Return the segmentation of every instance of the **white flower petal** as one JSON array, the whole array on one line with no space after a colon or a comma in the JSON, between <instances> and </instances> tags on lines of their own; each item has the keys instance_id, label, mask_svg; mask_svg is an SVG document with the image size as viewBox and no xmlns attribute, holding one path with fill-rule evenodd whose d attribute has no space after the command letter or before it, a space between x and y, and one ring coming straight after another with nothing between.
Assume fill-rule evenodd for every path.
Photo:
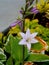
<instances>
[{"instance_id":1,"label":"white flower petal","mask_svg":"<svg viewBox=\"0 0 49 65\"><path fill-rule=\"evenodd\" d=\"M31 38L33 38L39 33L33 33L32 35L31 33Z\"/></svg>"},{"instance_id":2,"label":"white flower petal","mask_svg":"<svg viewBox=\"0 0 49 65\"><path fill-rule=\"evenodd\" d=\"M18 43L21 45L26 45L27 43L25 39L23 39Z\"/></svg>"},{"instance_id":3,"label":"white flower petal","mask_svg":"<svg viewBox=\"0 0 49 65\"><path fill-rule=\"evenodd\" d=\"M28 50L32 49L31 48L31 44L29 43L27 43Z\"/></svg>"},{"instance_id":4,"label":"white flower petal","mask_svg":"<svg viewBox=\"0 0 49 65\"><path fill-rule=\"evenodd\" d=\"M26 34L26 39L30 37L31 33L30 35L30 31L31 30L27 29Z\"/></svg>"},{"instance_id":5,"label":"white flower petal","mask_svg":"<svg viewBox=\"0 0 49 65\"><path fill-rule=\"evenodd\" d=\"M20 32L20 35L23 37L21 38L25 38L25 34L22 32Z\"/></svg>"},{"instance_id":6,"label":"white flower petal","mask_svg":"<svg viewBox=\"0 0 49 65\"><path fill-rule=\"evenodd\" d=\"M37 43L38 42L34 37L38 34L36 33L31 34L29 28L26 32L26 34L22 32L20 32L21 35L23 39L18 43L21 45L27 45L28 49L29 52L31 48L31 43Z\"/></svg>"},{"instance_id":7,"label":"white flower petal","mask_svg":"<svg viewBox=\"0 0 49 65\"><path fill-rule=\"evenodd\" d=\"M28 29L27 28L26 34L30 34L30 30Z\"/></svg>"},{"instance_id":8,"label":"white flower petal","mask_svg":"<svg viewBox=\"0 0 49 65\"><path fill-rule=\"evenodd\" d=\"M32 43L37 43L38 41L39 40L33 39L29 42Z\"/></svg>"}]
</instances>

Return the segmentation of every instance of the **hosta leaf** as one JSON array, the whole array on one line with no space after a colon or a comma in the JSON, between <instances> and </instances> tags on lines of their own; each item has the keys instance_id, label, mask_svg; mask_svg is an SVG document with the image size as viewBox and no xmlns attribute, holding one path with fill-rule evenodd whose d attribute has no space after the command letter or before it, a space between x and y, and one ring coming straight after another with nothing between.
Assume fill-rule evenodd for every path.
<instances>
[{"instance_id":1,"label":"hosta leaf","mask_svg":"<svg viewBox=\"0 0 49 65\"><path fill-rule=\"evenodd\" d=\"M42 11L42 7L38 2L37 7L37 8L41 13Z\"/></svg>"},{"instance_id":2,"label":"hosta leaf","mask_svg":"<svg viewBox=\"0 0 49 65\"><path fill-rule=\"evenodd\" d=\"M30 21L29 19L25 19L25 31L26 31L28 27L29 29Z\"/></svg>"},{"instance_id":3,"label":"hosta leaf","mask_svg":"<svg viewBox=\"0 0 49 65\"><path fill-rule=\"evenodd\" d=\"M9 35L9 36L6 43L5 48L6 52L11 53L13 58L19 60L21 59L22 61L23 56L23 46L22 46L18 44L20 40L17 38L12 37L14 36ZM28 54L27 50L28 51L27 47L25 47L24 54L24 60L27 56ZM22 58L20 58L21 56ZM9 41L8 42L8 40L9 40Z\"/></svg>"},{"instance_id":4,"label":"hosta leaf","mask_svg":"<svg viewBox=\"0 0 49 65\"><path fill-rule=\"evenodd\" d=\"M28 50L26 46L25 45L24 52L24 58L25 60L28 56Z\"/></svg>"},{"instance_id":5,"label":"hosta leaf","mask_svg":"<svg viewBox=\"0 0 49 65\"><path fill-rule=\"evenodd\" d=\"M27 11L31 9L33 6L33 4L31 5L27 8Z\"/></svg>"},{"instance_id":6,"label":"hosta leaf","mask_svg":"<svg viewBox=\"0 0 49 65\"><path fill-rule=\"evenodd\" d=\"M49 10L49 4L46 4L45 6L45 10Z\"/></svg>"},{"instance_id":7,"label":"hosta leaf","mask_svg":"<svg viewBox=\"0 0 49 65\"><path fill-rule=\"evenodd\" d=\"M9 53L11 53L11 47L10 38L10 34L5 45L5 51Z\"/></svg>"},{"instance_id":8,"label":"hosta leaf","mask_svg":"<svg viewBox=\"0 0 49 65\"><path fill-rule=\"evenodd\" d=\"M3 49L1 48L0 47L0 52L3 52L4 53Z\"/></svg>"},{"instance_id":9,"label":"hosta leaf","mask_svg":"<svg viewBox=\"0 0 49 65\"><path fill-rule=\"evenodd\" d=\"M34 44L32 44L32 49L37 50L41 50L43 48L42 44L39 43L41 42Z\"/></svg>"},{"instance_id":10,"label":"hosta leaf","mask_svg":"<svg viewBox=\"0 0 49 65\"><path fill-rule=\"evenodd\" d=\"M42 54L30 54L26 60L27 61L38 62L42 62L49 61L49 56Z\"/></svg>"},{"instance_id":11,"label":"hosta leaf","mask_svg":"<svg viewBox=\"0 0 49 65\"><path fill-rule=\"evenodd\" d=\"M40 0L40 4L43 5L44 5L45 1L44 0Z\"/></svg>"},{"instance_id":12,"label":"hosta leaf","mask_svg":"<svg viewBox=\"0 0 49 65\"><path fill-rule=\"evenodd\" d=\"M16 61L15 65L20 65L20 62L18 61Z\"/></svg>"},{"instance_id":13,"label":"hosta leaf","mask_svg":"<svg viewBox=\"0 0 49 65\"><path fill-rule=\"evenodd\" d=\"M16 34L20 32L21 30L19 25L17 24L16 26L12 27L8 33L11 34Z\"/></svg>"},{"instance_id":14,"label":"hosta leaf","mask_svg":"<svg viewBox=\"0 0 49 65\"><path fill-rule=\"evenodd\" d=\"M1 61L0 64L0 65L4 65Z\"/></svg>"},{"instance_id":15,"label":"hosta leaf","mask_svg":"<svg viewBox=\"0 0 49 65\"><path fill-rule=\"evenodd\" d=\"M6 60L6 55L2 52L0 52L0 61L3 62Z\"/></svg>"},{"instance_id":16,"label":"hosta leaf","mask_svg":"<svg viewBox=\"0 0 49 65\"><path fill-rule=\"evenodd\" d=\"M17 38L12 37L14 36L10 36L11 49L11 53L12 57L16 60L22 61L23 57L23 46L19 45L19 41L21 41Z\"/></svg>"},{"instance_id":17,"label":"hosta leaf","mask_svg":"<svg viewBox=\"0 0 49 65\"><path fill-rule=\"evenodd\" d=\"M13 65L13 62L11 57L7 60L6 65Z\"/></svg>"}]
</instances>

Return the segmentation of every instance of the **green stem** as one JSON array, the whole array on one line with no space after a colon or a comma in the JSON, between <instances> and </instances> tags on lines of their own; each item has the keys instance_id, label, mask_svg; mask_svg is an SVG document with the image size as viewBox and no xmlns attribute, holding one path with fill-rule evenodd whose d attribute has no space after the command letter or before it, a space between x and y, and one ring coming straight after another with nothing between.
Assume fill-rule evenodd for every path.
<instances>
[{"instance_id":1,"label":"green stem","mask_svg":"<svg viewBox=\"0 0 49 65\"><path fill-rule=\"evenodd\" d=\"M36 14L34 14L33 17L34 20Z\"/></svg>"},{"instance_id":2,"label":"green stem","mask_svg":"<svg viewBox=\"0 0 49 65\"><path fill-rule=\"evenodd\" d=\"M23 15L23 28L22 32L25 32L25 16L24 16L27 9L26 5L25 7L25 11ZM24 65L24 54L25 48L23 44L23 60L22 65ZM27 2L27 0L26 0L26 4Z\"/></svg>"},{"instance_id":3,"label":"green stem","mask_svg":"<svg viewBox=\"0 0 49 65\"><path fill-rule=\"evenodd\" d=\"M24 13L23 15L23 27L22 32L25 32L25 22ZM24 44L23 47L23 60L22 65L24 65Z\"/></svg>"}]
</instances>

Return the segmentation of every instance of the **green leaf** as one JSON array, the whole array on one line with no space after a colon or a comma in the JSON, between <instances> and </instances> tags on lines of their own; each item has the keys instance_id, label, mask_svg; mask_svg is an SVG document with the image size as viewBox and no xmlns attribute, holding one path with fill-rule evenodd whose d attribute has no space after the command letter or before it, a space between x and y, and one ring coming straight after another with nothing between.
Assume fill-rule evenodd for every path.
<instances>
[{"instance_id":1,"label":"green leaf","mask_svg":"<svg viewBox=\"0 0 49 65\"><path fill-rule=\"evenodd\" d=\"M18 61L16 61L15 65L20 65L20 62Z\"/></svg>"},{"instance_id":2,"label":"green leaf","mask_svg":"<svg viewBox=\"0 0 49 65\"><path fill-rule=\"evenodd\" d=\"M33 4L31 4L27 9L27 11L31 9L32 7L33 9Z\"/></svg>"},{"instance_id":3,"label":"green leaf","mask_svg":"<svg viewBox=\"0 0 49 65\"><path fill-rule=\"evenodd\" d=\"M4 53L3 49L1 48L0 47L0 52Z\"/></svg>"},{"instance_id":4,"label":"green leaf","mask_svg":"<svg viewBox=\"0 0 49 65\"><path fill-rule=\"evenodd\" d=\"M1 61L0 64L0 65L4 65Z\"/></svg>"},{"instance_id":5,"label":"green leaf","mask_svg":"<svg viewBox=\"0 0 49 65\"><path fill-rule=\"evenodd\" d=\"M2 52L0 52L0 61L3 62L6 60L6 55Z\"/></svg>"},{"instance_id":6,"label":"green leaf","mask_svg":"<svg viewBox=\"0 0 49 65\"><path fill-rule=\"evenodd\" d=\"M5 51L9 53L11 53L11 47L10 38L10 34L9 37L7 39L5 46Z\"/></svg>"},{"instance_id":7,"label":"green leaf","mask_svg":"<svg viewBox=\"0 0 49 65\"><path fill-rule=\"evenodd\" d=\"M42 43L41 45L39 41L38 43L34 44L32 44L32 49L37 50L41 50L43 48Z\"/></svg>"},{"instance_id":8,"label":"green leaf","mask_svg":"<svg viewBox=\"0 0 49 65\"><path fill-rule=\"evenodd\" d=\"M7 60L6 65L13 65L13 62L11 57Z\"/></svg>"},{"instance_id":9,"label":"green leaf","mask_svg":"<svg viewBox=\"0 0 49 65\"><path fill-rule=\"evenodd\" d=\"M5 48L6 52L11 53L13 58L18 60L22 60L23 59L23 46L20 45L19 44L20 39L16 38L18 37L15 38L11 35L9 35L9 36L6 43ZM26 58L28 54L28 50L26 46L24 46L25 47L24 50L24 60Z\"/></svg>"},{"instance_id":10,"label":"green leaf","mask_svg":"<svg viewBox=\"0 0 49 65\"><path fill-rule=\"evenodd\" d=\"M40 0L40 4L43 5L44 5L45 1L44 0Z\"/></svg>"},{"instance_id":11,"label":"green leaf","mask_svg":"<svg viewBox=\"0 0 49 65\"><path fill-rule=\"evenodd\" d=\"M20 38L19 40L17 37L15 38L12 36L10 36L11 49L11 53L12 57L16 60L21 61L23 60L23 46L19 45Z\"/></svg>"},{"instance_id":12,"label":"green leaf","mask_svg":"<svg viewBox=\"0 0 49 65\"><path fill-rule=\"evenodd\" d=\"M49 61L49 56L41 54L30 54L26 60L24 61L28 61L37 62L42 62Z\"/></svg>"},{"instance_id":13,"label":"green leaf","mask_svg":"<svg viewBox=\"0 0 49 65\"><path fill-rule=\"evenodd\" d=\"M25 60L28 56L28 50L26 46L25 45L24 52L24 58Z\"/></svg>"}]
</instances>

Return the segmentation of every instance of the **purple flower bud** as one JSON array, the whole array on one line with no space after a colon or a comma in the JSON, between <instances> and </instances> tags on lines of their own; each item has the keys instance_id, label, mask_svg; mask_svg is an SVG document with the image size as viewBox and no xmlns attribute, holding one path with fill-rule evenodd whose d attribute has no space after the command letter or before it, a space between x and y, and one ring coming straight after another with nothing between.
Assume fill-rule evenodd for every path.
<instances>
[{"instance_id":1,"label":"purple flower bud","mask_svg":"<svg viewBox=\"0 0 49 65\"><path fill-rule=\"evenodd\" d=\"M32 12L35 14L40 13L38 12L40 11L36 10Z\"/></svg>"},{"instance_id":2,"label":"purple flower bud","mask_svg":"<svg viewBox=\"0 0 49 65\"><path fill-rule=\"evenodd\" d=\"M12 27L16 26L17 23L15 22L11 24L10 27Z\"/></svg>"},{"instance_id":3,"label":"purple flower bud","mask_svg":"<svg viewBox=\"0 0 49 65\"><path fill-rule=\"evenodd\" d=\"M32 12L34 11L38 9L35 7L31 9L31 13Z\"/></svg>"},{"instance_id":4,"label":"purple flower bud","mask_svg":"<svg viewBox=\"0 0 49 65\"><path fill-rule=\"evenodd\" d=\"M20 22L18 22L19 27L20 25L21 31L23 28L23 24L21 20Z\"/></svg>"},{"instance_id":5,"label":"purple flower bud","mask_svg":"<svg viewBox=\"0 0 49 65\"><path fill-rule=\"evenodd\" d=\"M35 14L39 13L39 9L38 11L36 7L35 7L31 9L31 12Z\"/></svg>"},{"instance_id":6,"label":"purple flower bud","mask_svg":"<svg viewBox=\"0 0 49 65\"><path fill-rule=\"evenodd\" d=\"M17 25L18 24L22 30L23 26L23 25L21 21L19 20L17 20L17 21L11 24L10 27L13 27Z\"/></svg>"},{"instance_id":7,"label":"purple flower bud","mask_svg":"<svg viewBox=\"0 0 49 65\"><path fill-rule=\"evenodd\" d=\"M20 11L21 15L23 12L21 9Z\"/></svg>"}]
</instances>

